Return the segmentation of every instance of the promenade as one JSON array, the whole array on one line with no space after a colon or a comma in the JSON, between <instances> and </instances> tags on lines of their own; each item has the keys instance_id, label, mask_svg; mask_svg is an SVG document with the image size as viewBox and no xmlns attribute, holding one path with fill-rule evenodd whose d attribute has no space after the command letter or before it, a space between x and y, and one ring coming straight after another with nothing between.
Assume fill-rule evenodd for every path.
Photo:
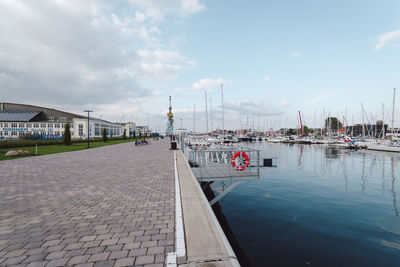
<instances>
[{"instance_id":1,"label":"promenade","mask_svg":"<svg viewBox=\"0 0 400 267\"><path fill-rule=\"evenodd\" d=\"M167 253L175 251L175 192L173 154L169 149L169 142L165 140L153 141L148 145L136 146L132 143L127 143L86 150L12 160L0 161L0 266L66 266L70 265L81 266L164 266Z\"/></svg>"}]
</instances>

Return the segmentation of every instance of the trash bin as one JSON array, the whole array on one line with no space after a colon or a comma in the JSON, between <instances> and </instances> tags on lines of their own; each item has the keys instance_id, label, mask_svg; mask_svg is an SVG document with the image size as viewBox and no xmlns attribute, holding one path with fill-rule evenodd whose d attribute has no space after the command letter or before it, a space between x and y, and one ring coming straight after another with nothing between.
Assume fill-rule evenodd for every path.
<instances>
[{"instance_id":1,"label":"trash bin","mask_svg":"<svg viewBox=\"0 0 400 267\"><path fill-rule=\"evenodd\" d=\"M171 150L177 150L177 142L171 142Z\"/></svg>"}]
</instances>

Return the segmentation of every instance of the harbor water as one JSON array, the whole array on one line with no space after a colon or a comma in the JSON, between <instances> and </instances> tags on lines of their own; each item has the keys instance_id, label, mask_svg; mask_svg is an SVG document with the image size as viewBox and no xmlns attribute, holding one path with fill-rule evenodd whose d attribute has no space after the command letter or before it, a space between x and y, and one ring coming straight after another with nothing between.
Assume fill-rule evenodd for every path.
<instances>
[{"instance_id":1,"label":"harbor water","mask_svg":"<svg viewBox=\"0 0 400 267\"><path fill-rule=\"evenodd\" d=\"M253 266L400 266L400 232L399 203L400 155L386 152L375 152L362 150L351 151L316 145L303 145L271 144L263 142L247 143L247 146L262 150L262 157L276 157L277 167L260 169L260 179L243 182L223 198L219 203L230 227L247 260L247 264ZM211 188L217 193L224 187L229 186L229 182L215 182Z\"/></svg>"}]
</instances>

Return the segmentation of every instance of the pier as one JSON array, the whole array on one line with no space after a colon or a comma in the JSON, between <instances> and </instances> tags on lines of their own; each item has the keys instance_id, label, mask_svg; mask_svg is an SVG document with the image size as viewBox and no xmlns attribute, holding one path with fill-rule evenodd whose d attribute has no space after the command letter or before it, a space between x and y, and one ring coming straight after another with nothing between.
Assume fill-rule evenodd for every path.
<instances>
[{"instance_id":1,"label":"pier","mask_svg":"<svg viewBox=\"0 0 400 267\"><path fill-rule=\"evenodd\" d=\"M195 178L181 152L169 150L169 141L151 141L150 145L135 146L133 142L85 150L5 161L0 162L0 266L93 266L210 266L203 264L214 262L212 266L239 266L237 260Z\"/></svg>"}]
</instances>

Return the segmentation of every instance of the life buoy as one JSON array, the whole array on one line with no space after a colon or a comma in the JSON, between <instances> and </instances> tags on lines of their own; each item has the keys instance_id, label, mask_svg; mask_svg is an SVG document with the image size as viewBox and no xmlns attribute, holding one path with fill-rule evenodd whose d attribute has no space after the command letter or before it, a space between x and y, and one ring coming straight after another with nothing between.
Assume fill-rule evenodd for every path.
<instances>
[{"instance_id":1,"label":"life buoy","mask_svg":"<svg viewBox=\"0 0 400 267\"><path fill-rule=\"evenodd\" d=\"M239 171L243 171L245 168L249 166L249 162L250 162L248 155L244 152L237 152L232 156L231 161L231 163L232 167Z\"/></svg>"}]
</instances>

